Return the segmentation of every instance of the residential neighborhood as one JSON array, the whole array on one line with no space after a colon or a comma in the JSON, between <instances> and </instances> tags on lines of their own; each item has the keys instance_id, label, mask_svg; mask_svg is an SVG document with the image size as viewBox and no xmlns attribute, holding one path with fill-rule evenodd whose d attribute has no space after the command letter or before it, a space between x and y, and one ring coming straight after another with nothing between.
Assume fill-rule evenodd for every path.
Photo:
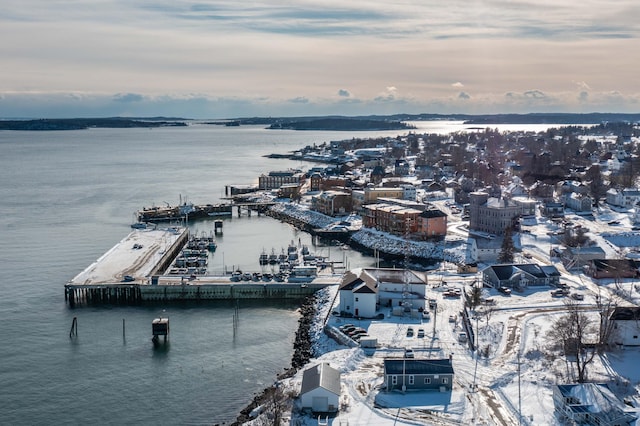
<instances>
[{"instance_id":1,"label":"residential neighborhood","mask_svg":"<svg viewBox=\"0 0 640 426\"><path fill-rule=\"evenodd\" d=\"M294 424L393 424L546 425L550 424L629 425L640 419L640 373L634 368L640 356L639 326L640 226L636 221L640 207L640 127L629 123L604 123L598 126L551 129L545 132L501 132L489 129L444 136L412 134L388 139L339 141L306 148L294 154L328 164L290 172L290 179L278 188L241 195L248 198L277 200L271 211L313 230L341 239L345 244L376 254L376 266L346 270L338 288L327 288L319 293L319 308L312 332L315 354L308 370L280 384L293 398L284 416Z\"/></svg>"}]
</instances>

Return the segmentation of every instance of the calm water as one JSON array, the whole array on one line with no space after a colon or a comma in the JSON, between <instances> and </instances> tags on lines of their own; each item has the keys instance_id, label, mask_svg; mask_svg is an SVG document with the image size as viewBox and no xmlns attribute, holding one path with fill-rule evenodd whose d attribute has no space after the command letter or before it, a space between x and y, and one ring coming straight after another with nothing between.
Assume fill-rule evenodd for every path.
<instances>
[{"instance_id":1,"label":"calm water","mask_svg":"<svg viewBox=\"0 0 640 426\"><path fill-rule=\"evenodd\" d=\"M231 421L256 393L274 381L276 375L289 365L298 317L295 305L264 305L244 301L240 306L240 323L235 338L232 329L233 308L224 303L199 306L110 307L69 309L64 302L63 285L129 233L134 212L144 206L176 204L180 195L196 203L218 202L227 184L254 184L261 173L306 165L298 162L262 158L264 154L288 152L310 144L361 136L395 136L398 132L359 132L355 133L272 131L257 127L192 126L188 128L144 129L97 129L67 132L0 132L0 264L2 268L0 307L0 424L208 424ZM271 219L258 216L226 219L219 247L209 266L219 272L225 267L257 270L260 251L283 248L292 240L311 245L310 236ZM150 321L161 314L171 318L170 344L163 350L154 350L150 341ZM313 250L353 266L373 265L373 261L352 251L317 246ZM421 123L422 131L440 133L464 129L461 123ZM79 319L79 338L70 341L69 332L73 316ZM209 232L212 221L193 223L193 230Z\"/></svg>"},{"instance_id":2,"label":"calm water","mask_svg":"<svg viewBox=\"0 0 640 426\"><path fill-rule=\"evenodd\" d=\"M233 420L255 393L274 382L276 374L289 366L298 316L295 305L269 305L241 302L238 335L232 336L232 308L225 303L196 307L158 306L146 308L109 307L69 309L64 302L63 285L129 233L134 211L149 205L177 204L180 195L196 203L218 202L226 184L253 184L263 172L307 165L297 162L262 158L265 153L290 151L310 144L352 137L344 133L268 131L258 127L233 128L196 126L187 128L128 130L101 129L67 132L0 132L0 264L2 268L0 311L2 343L0 353L0 424L208 424ZM258 270L258 257L262 249L283 248L292 240L311 244L310 236L271 219L254 216L226 220L219 248L211 260L210 269L221 271L224 265ZM171 317L170 346L165 350L154 350L150 341L150 321L161 314ZM316 247L316 251L340 260L346 255L351 265L372 263L355 252ZM73 316L79 319L79 339L69 340L69 332ZM212 221L193 223L194 230L209 232Z\"/></svg>"}]
</instances>

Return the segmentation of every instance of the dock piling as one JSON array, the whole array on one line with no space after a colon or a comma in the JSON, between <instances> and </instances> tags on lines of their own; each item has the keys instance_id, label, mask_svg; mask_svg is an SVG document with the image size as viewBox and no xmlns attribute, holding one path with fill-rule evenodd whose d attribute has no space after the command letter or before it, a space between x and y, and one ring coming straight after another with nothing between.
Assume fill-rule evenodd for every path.
<instances>
[{"instance_id":1,"label":"dock piling","mask_svg":"<svg viewBox=\"0 0 640 426\"><path fill-rule=\"evenodd\" d=\"M71 329L70 330L69 337L72 338L77 337L77 317L74 317L72 321Z\"/></svg>"}]
</instances>

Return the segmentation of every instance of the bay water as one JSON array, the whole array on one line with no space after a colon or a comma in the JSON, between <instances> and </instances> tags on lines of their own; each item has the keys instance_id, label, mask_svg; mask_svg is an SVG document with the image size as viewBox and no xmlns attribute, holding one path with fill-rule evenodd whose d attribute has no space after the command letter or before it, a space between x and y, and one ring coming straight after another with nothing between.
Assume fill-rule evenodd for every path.
<instances>
[{"instance_id":1,"label":"bay water","mask_svg":"<svg viewBox=\"0 0 640 426\"><path fill-rule=\"evenodd\" d=\"M290 365L293 341L299 317L296 304L240 301L237 332L233 327L234 305L225 302L180 306L116 307L110 306L69 308L64 299L63 285L128 234L136 211L145 206L176 205L180 199L200 204L220 202L227 184L256 184L259 174L290 168L307 168L312 165L293 160L264 158L265 154L289 152L310 145L356 137L396 136L399 132L306 132L267 130L260 126L227 127L197 124L186 127L147 129L96 129L56 132L0 132L0 424L144 424L155 425L228 423L234 420L240 409ZM218 249L210 261L209 269L217 273L225 269L259 270L258 257L263 250L280 250L292 241L309 245L314 252L342 261L349 267L373 266L374 260L350 250L314 245L309 235L271 218L258 215L226 218ZM168 345L155 349L151 342L151 321L158 316L169 316L172 326ZM420 122L418 132L446 133L465 129L461 122ZM189 224L194 232L211 232L214 222L205 220ZM69 333L73 317L78 319L78 337L70 340Z\"/></svg>"},{"instance_id":2,"label":"bay water","mask_svg":"<svg viewBox=\"0 0 640 426\"><path fill-rule=\"evenodd\" d=\"M239 325L233 334L233 305L224 302L193 306L114 307L110 306L69 308L64 299L63 285L129 233L135 212L144 206L177 204L180 198L199 204L219 202L228 184L255 184L261 172L310 166L297 161L264 158L265 153L285 153L312 144L353 137L353 133L271 131L258 126L233 127L200 125L186 127L150 129L96 129L56 132L0 132L0 339L0 424L210 424L231 422L254 395L273 383L277 375L290 365L298 319L297 304L242 301L239 306ZM263 250L280 250L293 240L310 246L313 251L356 266L374 263L358 253L330 247L313 247L310 235L265 216L234 217L225 221L218 249L211 259L209 269L216 273L226 269L259 270L258 257ZM155 351L151 342L151 320L161 315L170 317L171 333L168 346ZM214 221L206 220L189 224L194 232L211 232ZM78 337L70 340L69 333L73 317L78 319ZM354 135L374 136L386 133L373 132Z\"/></svg>"}]
</instances>

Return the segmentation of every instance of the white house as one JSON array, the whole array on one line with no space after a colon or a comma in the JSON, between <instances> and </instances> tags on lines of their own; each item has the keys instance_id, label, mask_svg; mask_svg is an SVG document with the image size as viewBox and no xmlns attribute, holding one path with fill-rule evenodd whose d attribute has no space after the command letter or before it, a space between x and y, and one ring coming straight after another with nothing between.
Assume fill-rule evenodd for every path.
<instances>
[{"instance_id":1,"label":"white house","mask_svg":"<svg viewBox=\"0 0 640 426\"><path fill-rule=\"evenodd\" d=\"M609 319L613 324L610 339L610 343L628 346L640 346L640 308L636 307L617 307L611 315Z\"/></svg>"},{"instance_id":2,"label":"white house","mask_svg":"<svg viewBox=\"0 0 640 426\"><path fill-rule=\"evenodd\" d=\"M310 409L314 412L323 413L339 411L340 385L340 374L339 370L333 368L327 363L322 363L307 369L303 373L300 397L301 403L303 409Z\"/></svg>"},{"instance_id":3,"label":"white house","mask_svg":"<svg viewBox=\"0 0 640 426\"><path fill-rule=\"evenodd\" d=\"M608 204L615 206L626 208L631 208L635 206L640 200L640 190L633 188L628 188L621 190L617 190L612 188L607 191L606 196L606 200Z\"/></svg>"},{"instance_id":4,"label":"white house","mask_svg":"<svg viewBox=\"0 0 640 426\"><path fill-rule=\"evenodd\" d=\"M339 289L340 307L340 315L349 315L357 317L371 318L375 317L377 308L377 283L375 279L367 274L358 273L358 275L350 271L343 276Z\"/></svg>"},{"instance_id":5,"label":"white house","mask_svg":"<svg viewBox=\"0 0 640 426\"><path fill-rule=\"evenodd\" d=\"M376 316L378 306L402 306L416 311L425 309L426 291L426 278L411 270L396 269L365 268L348 271L343 277L339 289L339 307L340 313L365 318L371 318Z\"/></svg>"}]
</instances>

